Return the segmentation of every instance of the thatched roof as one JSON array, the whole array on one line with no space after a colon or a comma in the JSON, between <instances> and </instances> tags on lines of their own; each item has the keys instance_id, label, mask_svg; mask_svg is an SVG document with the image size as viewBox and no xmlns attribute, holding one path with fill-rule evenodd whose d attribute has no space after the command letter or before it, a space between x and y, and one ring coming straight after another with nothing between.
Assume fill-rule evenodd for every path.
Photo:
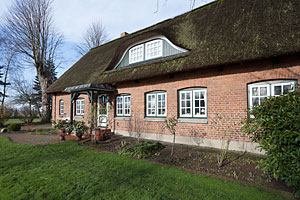
<instances>
[{"instance_id":1,"label":"thatched roof","mask_svg":"<svg viewBox=\"0 0 300 200\"><path fill-rule=\"evenodd\" d=\"M113 83L139 79L195 69L253 60L295 53L300 51L300 0L220 0L184 14L149 27L121 38L117 39L91 50L59 78L48 90L48 92L55 92L62 91L67 87L85 84L96 84ZM117 63L128 46L140 40L151 37L157 35L165 35L171 42L180 47L190 50L187 54L181 56L149 62L118 70L112 70Z\"/></svg>"}]
</instances>

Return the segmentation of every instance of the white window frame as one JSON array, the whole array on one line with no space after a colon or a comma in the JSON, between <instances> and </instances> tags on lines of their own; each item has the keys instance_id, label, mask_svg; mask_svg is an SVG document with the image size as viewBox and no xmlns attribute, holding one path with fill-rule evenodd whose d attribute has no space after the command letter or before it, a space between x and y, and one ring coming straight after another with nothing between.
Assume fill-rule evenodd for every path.
<instances>
[{"instance_id":1,"label":"white window frame","mask_svg":"<svg viewBox=\"0 0 300 200\"><path fill-rule=\"evenodd\" d=\"M291 90L294 91L295 89L295 82L293 81L289 82L285 82L274 84L271 85L271 96L279 96L284 94L283 91L283 86L290 85L291 85L293 89ZM281 86L281 94L279 95L275 95L275 86Z\"/></svg>"},{"instance_id":2,"label":"white window frame","mask_svg":"<svg viewBox=\"0 0 300 200\"><path fill-rule=\"evenodd\" d=\"M167 115L167 93L165 92L151 92L146 94L146 102L145 100L146 106L146 117L166 117ZM165 102L165 106L163 108L162 104L161 106L159 109L158 104L159 104L158 100L158 96L160 96L160 95L165 97L164 102ZM152 102L154 102L154 104L152 104L156 107L152 108L153 107L149 108L148 102L149 104L148 98L150 96L154 97ZM163 114L158 114L158 110L161 109L161 110L165 109L165 113ZM154 114L149 114L149 109L153 110L154 108ZM162 99L160 102L161 104L163 103Z\"/></svg>"},{"instance_id":3,"label":"white window frame","mask_svg":"<svg viewBox=\"0 0 300 200\"><path fill-rule=\"evenodd\" d=\"M139 62L144 61L144 44L140 44L140 45L135 46L130 49L129 52L129 64L135 63ZM138 50L136 49L141 49L141 53L142 53L140 58L138 59L133 55L135 50ZM136 58L133 60L131 59Z\"/></svg>"},{"instance_id":4,"label":"white window frame","mask_svg":"<svg viewBox=\"0 0 300 200\"><path fill-rule=\"evenodd\" d=\"M130 116L131 114L131 95L121 95L116 97L116 115L117 117ZM118 100L119 99L122 101L118 102ZM129 98L129 101L126 101L126 99L128 100ZM120 106L120 107L118 106L119 104Z\"/></svg>"},{"instance_id":5,"label":"white window frame","mask_svg":"<svg viewBox=\"0 0 300 200\"><path fill-rule=\"evenodd\" d=\"M84 98L81 98L76 100L75 109L75 114L79 116L85 115L84 114Z\"/></svg>"},{"instance_id":6,"label":"white window frame","mask_svg":"<svg viewBox=\"0 0 300 200\"><path fill-rule=\"evenodd\" d=\"M295 91L297 82L296 80L275 80L273 81L267 81L248 84L247 88L248 96L248 107L251 108L253 107L253 99L252 88L257 87L267 87L267 97L277 96L281 96L279 95L275 95L275 90L274 92L275 86L282 86L282 90L281 95L283 94L283 86L286 85L292 85L293 89L292 91ZM259 98L259 106L260 104L260 100ZM260 98L260 95L258 97ZM260 93L260 88L259 91Z\"/></svg>"},{"instance_id":7,"label":"white window frame","mask_svg":"<svg viewBox=\"0 0 300 200\"><path fill-rule=\"evenodd\" d=\"M155 39L157 40L153 40L149 42L146 42L145 45L145 60L153 59L155 58L162 57L163 55L163 41L160 39ZM150 56L148 55L149 51L148 53L149 50L148 45L156 45L154 44L158 43L157 49L158 48L161 50L156 52L158 52L157 55ZM155 53L155 52L156 51L152 52Z\"/></svg>"},{"instance_id":8,"label":"white window frame","mask_svg":"<svg viewBox=\"0 0 300 200\"><path fill-rule=\"evenodd\" d=\"M193 91L191 90L183 90L179 92L179 103L180 117L191 117L193 116L192 112L193 108L192 103L193 105ZM188 101L186 99L187 99L186 97L188 93L190 97L189 103L190 101L190 105L191 106L187 107L187 105L186 105L183 108L182 104L182 94L186 94L185 95L185 105ZM183 114L182 111L182 107L183 109L184 108L186 112L188 110L186 109L190 109L190 114L185 114L187 113Z\"/></svg>"},{"instance_id":9,"label":"white window frame","mask_svg":"<svg viewBox=\"0 0 300 200\"><path fill-rule=\"evenodd\" d=\"M256 97L260 100L259 101L258 105L260 105L261 101L260 98L264 97L267 98L270 96L270 85L264 84L259 84L257 85L252 85L248 88L250 88L250 107L253 107L253 98ZM261 87L266 87L267 89L267 95L265 96L261 96L260 92L260 88L263 88ZM256 88L257 86L259 95L257 96L253 96L253 88Z\"/></svg>"},{"instance_id":10,"label":"white window frame","mask_svg":"<svg viewBox=\"0 0 300 200\"><path fill-rule=\"evenodd\" d=\"M199 90L193 90L193 107L192 105L193 111L193 117L207 117L207 97L206 93L207 91L203 89ZM195 93L196 93L199 92L199 107L196 107L195 102L196 98L194 97L196 96ZM195 108L199 108L199 114L197 115L195 110L197 109ZM201 101L204 101L205 106L201 106ZM201 99L201 93L204 93L203 99ZM201 114L201 110L204 109L204 114Z\"/></svg>"},{"instance_id":11,"label":"white window frame","mask_svg":"<svg viewBox=\"0 0 300 200\"><path fill-rule=\"evenodd\" d=\"M179 93L178 97L179 105L179 117L184 118L207 118L207 89L205 88L190 88L192 89L188 89L180 90ZM190 114L183 114L182 111L183 106L182 105L182 95L183 93L188 94L190 94L190 105L188 108L185 104L184 108L187 110L189 107L190 109ZM195 109L196 111L195 102L195 95L198 91L199 93L199 108L198 106L200 112L198 113L201 113L201 109L205 109L204 112L204 114L200 114L196 115ZM205 100L204 101L205 106L201 106L201 100ZM204 98L202 99L200 98L201 93L204 93ZM189 101L184 101L187 102Z\"/></svg>"},{"instance_id":12,"label":"white window frame","mask_svg":"<svg viewBox=\"0 0 300 200\"><path fill-rule=\"evenodd\" d=\"M64 115L64 100L61 99L59 102L59 115Z\"/></svg>"}]
</instances>

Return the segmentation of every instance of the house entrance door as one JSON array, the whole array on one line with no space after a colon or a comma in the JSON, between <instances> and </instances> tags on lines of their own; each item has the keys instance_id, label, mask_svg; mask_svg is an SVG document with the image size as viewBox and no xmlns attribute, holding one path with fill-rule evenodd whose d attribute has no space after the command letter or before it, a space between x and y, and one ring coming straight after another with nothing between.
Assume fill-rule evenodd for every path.
<instances>
[{"instance_id":1,"label":"house entrance door","mask_svg":"<svg viewBox=\"0 0 300 200\"><path fill-rule=\"evenodd\" d=\"M97 112L98 110L98 115L97 126L103 127L107 127L108 117L108 97L105 95L100 95L98 98L98 104L97 108L98 106Z\"/></svg>"}]
</instances>

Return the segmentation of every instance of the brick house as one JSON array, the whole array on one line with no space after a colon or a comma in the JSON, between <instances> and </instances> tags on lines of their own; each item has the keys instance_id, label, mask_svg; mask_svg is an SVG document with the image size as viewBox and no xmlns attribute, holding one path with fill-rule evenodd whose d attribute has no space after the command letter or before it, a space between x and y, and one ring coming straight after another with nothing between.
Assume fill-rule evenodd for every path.
<instances>
[{"instance_id":1,"label":"brick house","mask_svg":"<svg viewBox=\"0 0 300 200\"><path fill-rule=\"evenodd\" d=\"M298 0L267 0L263 1L243 0L220 0L131 34L122 33L121 37L91 50L69 69L47 91L53 94L53 120L65 119L74 120L83 120L93 127L97 126L102 127L109 126L115 133L119 134L171 142L172 137L164 125L164 119L174 116L178 118L176 143L180 143L219 148L221 144L221 138L228 125L236 124L247 117L247 108L261 103L266 97L280 95L296 89L300 79L300 5ZM235 125L229 149L259 153L254 143L240 131L240 125ZM217 116L223 116L222 120Z\"/></svg>"}]
</instances>

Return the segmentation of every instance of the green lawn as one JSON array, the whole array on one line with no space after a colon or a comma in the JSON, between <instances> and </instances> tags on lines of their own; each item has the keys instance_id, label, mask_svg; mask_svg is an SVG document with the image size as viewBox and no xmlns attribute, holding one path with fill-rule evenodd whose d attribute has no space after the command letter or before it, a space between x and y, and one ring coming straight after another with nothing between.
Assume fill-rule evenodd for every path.
<instances>
[{"instance_id":1,"label":"green lawn","mask_svg":"<svg viewBox=\"0 0 300 200\"><path fill-rule=\"evenodd\" d=\"M9 120L4 123L6 125L14 123L25 123L23 121L17 118L10 118L12 119L7 119ZM35 122L40 122L40 119L38 118L36 118L32 121Z\"/></svg>"},{"instance_id":2,"label":"green lawn","mask_svg":"<svg viewBox=\"0 0 300 200\"><path fill-rule=\"evenodd\" d=\"M32 145L16 144L9 141L6 137L0 136L0 199L73 199L143 199L210 199L214 200L219 199L241 200L252 199L276 200L285 198L277 194L271 193L252 187L248 187L238 184L189 173L179 169L166 167L140 160L137 160L108 153L102 153L90 150L71 142L49 145Z\"/></svg>"}]
</instances>

